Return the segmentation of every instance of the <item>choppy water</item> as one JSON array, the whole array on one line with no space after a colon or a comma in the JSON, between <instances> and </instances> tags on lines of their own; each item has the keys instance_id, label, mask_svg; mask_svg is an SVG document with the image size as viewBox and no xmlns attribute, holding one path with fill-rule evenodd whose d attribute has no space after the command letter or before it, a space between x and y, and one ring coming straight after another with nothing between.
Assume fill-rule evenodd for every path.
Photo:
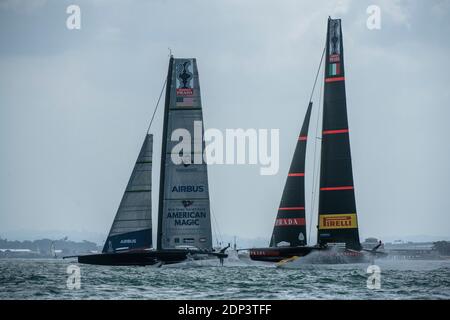
<instances>
[{"instance_id":1,"label":"choppy water","mask_svg":"<svg viewBox=\"0 0 450 320\"><path fill-rule=\"evenodd\" d=\"M157 268L147 267L119 267L78 265L81 269L81 288L77 290L69 290L66 285L67 277L66 268L71 264L78 264L68 260L2 259L0 263L0 299L450 299L450 261L398 261L380 260L375 263L381 267L381 290L368 290L366 283L368 275L366 271L368 265L359 264L337 265L311 265L298 270L285 270L266 265L255 265L247 263L229 263L225 267L213 266L192 266L188 264L177 266Z\"/></svg>"}]
</instances>

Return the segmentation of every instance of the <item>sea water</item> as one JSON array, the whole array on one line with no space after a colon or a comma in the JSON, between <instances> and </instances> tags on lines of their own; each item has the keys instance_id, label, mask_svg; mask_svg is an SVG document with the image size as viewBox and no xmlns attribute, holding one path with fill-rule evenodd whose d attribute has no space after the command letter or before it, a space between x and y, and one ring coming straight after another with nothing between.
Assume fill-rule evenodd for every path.
<instances>
[{"instance_id":1,"label":"sea water","mask_svg":"<svg viewBox=\"0 0 450 320\"><path fill-rule=\"evenodd\" d=\"M380 259L374 262L380 269L379 289L368 286L368 277L372 276L367 271L370 264L314 265L305 265L293 270L276 268L274 264L260 263L234 257L221 266L218 260L204 261L190 261L176 265L163 266L159 268L139 266L122 267L106 266L82 265L73 260L51 259L0 259L0 299L450 299L450 261L417 261L407 260L397 261ZM78 287L72 285L73 270L79 270Z\"/></svg>"}]
</instances>

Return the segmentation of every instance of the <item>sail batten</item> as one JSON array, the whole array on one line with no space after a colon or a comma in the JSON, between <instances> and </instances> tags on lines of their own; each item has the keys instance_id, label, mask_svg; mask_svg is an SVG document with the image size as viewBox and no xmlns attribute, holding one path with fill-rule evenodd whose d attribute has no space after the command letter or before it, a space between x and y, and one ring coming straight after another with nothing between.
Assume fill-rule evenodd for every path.
<instances>
[{"instance_id":1,"label":"sail batten","mask_svg":"<svg viewBox=\"0 0 450 320\"><path fill-rule=\"evenodd\" d=\"M327 40L325 67L323 117L319 199L318 232L318 244L345 243L347 248L359 250L360 246L355 199L350 147L346 100L343 42L341 23L341 19L328 19Z\"/></svg>"}]
</instances>

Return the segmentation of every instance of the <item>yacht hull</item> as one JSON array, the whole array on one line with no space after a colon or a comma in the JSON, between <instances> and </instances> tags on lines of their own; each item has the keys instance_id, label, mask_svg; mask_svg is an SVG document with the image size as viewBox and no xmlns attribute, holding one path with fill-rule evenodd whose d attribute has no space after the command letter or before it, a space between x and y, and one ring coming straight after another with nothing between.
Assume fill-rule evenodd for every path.
<instances>
[{"instance_id":1,"label":"yacht hull","mask_svg":"<svg viewBox=\"0 0 450 320\"><path fill-rule=\"evenodd\" d=\"M334 264L357 263L366 263L371 261L369 255L361 251L345 249L322 248L318 247L309 247L305 246L301 247L256 248L250 250L250 259L257 261L274 262L276 263L294 257L302 257L307 258L308 263L315 264ZM316 252L320 254L312 254Z\"/></svg>"},{"instance_id":2,"label":"yacht hull","mask_svg":"<svg viewBox=\"0 0 450 320\"><path fill-rule=\"evenodd\" d=\"M213 252L203 252L184 250L172 250L167 250L144 251L134 252L106 253L78 256L77 255L78 262L84 264L100 265L123 266L128 266L137 265L141 266L150 265L154 265L159 263L166 264L172 264L182 262L190 257L195 260L198 256L200 258L204 256L214 256L220 259L228 256L225 254Z\"/></svg>"},{"instance_id":3,"label":"yacht hull","mask_svg":"<svg viewBox=\"0 0 450 320\"><path fill-rule=\"evenodd\" d=\"M257 261L274 262L278 262L285 259L290 258L294 256L304 256L308 254L314 250L319 250L313 247L302 246L298 247L278 247L258 248L254 248L249 250L249 254L251 259Z\"/></svg>"}]
</instances>

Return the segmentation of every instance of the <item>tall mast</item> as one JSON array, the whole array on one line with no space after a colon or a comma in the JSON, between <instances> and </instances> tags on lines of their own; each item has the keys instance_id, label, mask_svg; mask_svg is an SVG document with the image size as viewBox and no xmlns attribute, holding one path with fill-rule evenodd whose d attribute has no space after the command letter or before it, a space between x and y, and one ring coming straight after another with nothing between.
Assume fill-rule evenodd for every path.
<instances>
[{"instance_id":1,"label":"tall mast","mask_svg":"<svg viewBox=\"0 0 450 320\"><path fill-rule=\"evenodd\" d=\"M174 59L172 55L170 57L168 70L165 100L164 115L163 126L162 145L160 171L159 203L158 204L158 215L157 238L157 250L162 250L162 224L164 205L164 194L165 178L165 174L166 146L168 126L168 117L170 102L170 94L172 86L172 75L173 63Z\"/></svg>"}]
</instances>

